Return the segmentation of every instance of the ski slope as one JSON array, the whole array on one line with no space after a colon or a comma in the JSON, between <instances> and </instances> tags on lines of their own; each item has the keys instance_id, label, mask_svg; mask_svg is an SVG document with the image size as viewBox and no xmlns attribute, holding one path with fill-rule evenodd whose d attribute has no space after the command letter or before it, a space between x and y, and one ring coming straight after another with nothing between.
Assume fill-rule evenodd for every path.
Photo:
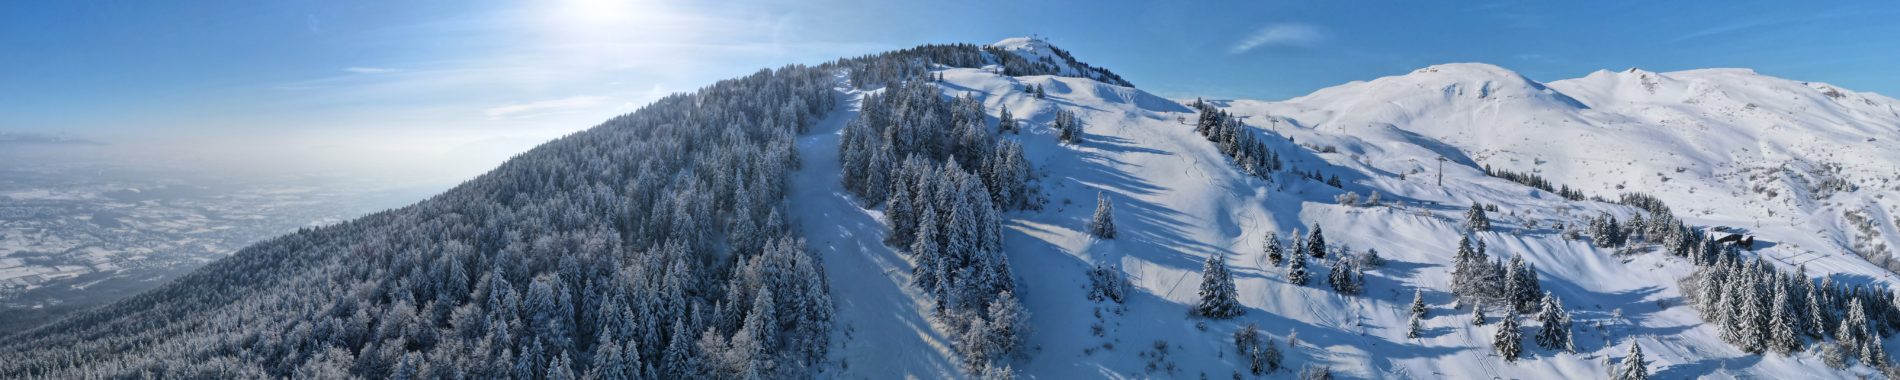
<instances>
[{"instance_id":1,"label":"ski slope","mask_svg":"<svg viewBox=\"0 0 1900 380\"><path fill-rule=\"evenodd\" d=\"M1241 173L1190 125L1196 113L1180 101L1082 78L1051 76L1008 77L987 69L941 69L945 96L978 96L993 118L1005 105L1028 128L1016 138L1036 165L1046 203L1041 210L1011 212L1005 246L1034 327L1029 358L1014 365L1024 377L1040 378L1227 378L1246 369L1233 347L1232 332L1252 322L1283 348L1289 375L1303 366L1328 366L1345 378L1595 378L1605 376L1633 340L1641 343L1655 378L1855 378L1871 369L1831 370L1811 355L1751 355L1724 344L1683 300L1676 281L1694 270L1689 263L1659 253L1623 256L1562 237L1555 223L1574 224L1603 211L1625 218L1636 211L1621 205L1572 200L1483 174L1482 165L1531 172L1605 198L1627 190L1656 194L1692 224L1742 227L1768 242L1760 254L1844 281L1893 283L1892 274L1848 252L1859 241L1895 242L1894 185L1900 154L1884 145L1900 139L1893 99L1733 70L1607 73L1544 84L1489 64L1451 64L1372 81L1351 83L1287 101L1217 101L1258 132L1290 137L1268 141L1292 169L1339 176L1346 185L1338 189L1281 172L1270 182ZM962 378L947 341L929 322L923 296L907 285L911 263L883 244L879 212L860 208L838 184L837 131L856 114L848 103L798 142L802 162L790 200L811 245L825 258L839 319L830 376L841 378ZM1538 269L1544 288L1563 299L1575 322L1576 353L1551 352L1528 341L1537 324L1525 316L1526 354L1509 364L1490 351L1495 324L1470 326L1470 311L1451 309L1448 276L1464 210L1474 202L1497 204L1492 231L1480 234L1493 258L1519 254ZM1290 284L1260 253L1265 235L1306 231L1318 224L1332 245L1380 252L1390 263L1368 272L1368 289L1360 296L1341 296L1323 284L1328 263L1308 262L1316 278L1303 287ZM1207 256L1226 255L1247 313L1229 321L1189 316ZM1089 301L1087 267L1108 264L1126 272L1135 289L1125 304ZM1098 193L1114 200L1119 238L1096 240L1083 231ZM1059 144L1048 125L1057 110L1074 111L1087 127L1083 144ZM1828 194L1811 191L1813 168L1832 164L1858 187ZM1422 289L1432 309L1419 339L1405 338L1412 289ZM1332 199L1345 191L1381 194L1381 206L1339 206ZM1872 215L1874 237L1849 224L1841 212L1852 209ZM997 45L1018 51L1039 51L1034 40L1011 39ZM1039 100L1022 89L1041 85L1049 95ZM1300 144L1334 147L1336 154L1301 148ZM1780 189L1772 198L1757 187Z\"/></svg>"}]
</instances>

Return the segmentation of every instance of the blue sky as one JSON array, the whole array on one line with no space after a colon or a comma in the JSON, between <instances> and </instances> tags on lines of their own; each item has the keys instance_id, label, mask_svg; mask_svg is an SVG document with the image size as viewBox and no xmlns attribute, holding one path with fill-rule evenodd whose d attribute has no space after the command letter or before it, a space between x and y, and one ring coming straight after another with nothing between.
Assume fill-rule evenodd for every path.
<instances>
[{"instance_id":1,"label":"blue sky","mask_svg":"<svg viewBox=\"0 0 1900 380\"><path fill-rule=\"evenodd\" d=\"M445 158L457 151L508 151L585 127L661 96L776 65L808 63L934 42L984 42L1037 33L1086 61L1116 71L1139 86L1163 96L1283 99L1341 83L1403 73L1436 63L1475 61L1498 64L1543 82L1581 76L1598 69L1641 68L1658 71L1713 67L1749 67L1767 75L1826 82L1857 90L1900 95L1900 4L1887 2L1589 2L1248 1L1221 3L1126 1L1006 1L918 2L829 0L703 2L580 0L521 2L477 1L25 1L0 3L0 129L100 136L216 134L235 144L269 138L308 141L307 150L368 146L388 154L426 146Z\"/></svg>"}]
</instances>

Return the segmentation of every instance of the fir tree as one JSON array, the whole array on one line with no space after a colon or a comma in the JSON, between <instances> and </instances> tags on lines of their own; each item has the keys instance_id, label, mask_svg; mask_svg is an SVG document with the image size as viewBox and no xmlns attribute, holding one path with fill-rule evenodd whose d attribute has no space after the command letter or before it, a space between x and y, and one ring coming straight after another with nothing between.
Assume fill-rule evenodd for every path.
<instances>
[{"instance_id":1,"label":"fir tree","mask_svg":"<svg viewBox=\"0 0 1900 380\"><path fill-rule=\"evenodd\" d=\"M1284 265L1285 256L1284 255L1284 250L1278 237L1274 234L1270 232L1266 236L1266 241L1263 250L1271 266L1278 267Z\"/></svg>"},{"instance_id":2,"label":"fir tree","mask_svg":"<svg viewBox=\"0 0 1900 380\"><path fill-rule=\"evenodd\" d=\"M1807 315L1806 331L1804 331L1810 338L1819 339L1823 339L1826 335L1827 317L1822 308L1822 300L1816 288L1810 280L1803 276L1800 281L1806 285L1807 294L1804 298L1806 304L1808 308L1806 311Z\"/></svg>"},{"instance_id":3,"label":"fir tree","mask_svg":"<svg viewBox=\"0 0 1900 380\"><path fill-rule=\"evenodd\" d=\"M1793 308L1789 304L1789 293L1785 291L1776 292L1771 308L1771 314L1769 341L1769 347L1780 354L1787 355L1801 348L1802 341L1795 325L1795 316Z\"/></svg>"},{"instance_id":4,"label":"fir tree","mask_svg":"<svg viewBox=\"0 0 1900 380\"><path fill-rule=\"evenodd\" d=\"M1305 255L1296 255L1288 256L1288 261L1286 269L1288 282L1295 285L1305 285L1309 277L1307 270Z\"/></svg>"},{"instance_id":5,"label":"fir tree","mask_svg":"<svg viewBox=\"0 0 1900 380\"><path fill-rule=\"evenodd\" d=\"M1536 308L1543 292L1534 268L1524 261L1522 255L1513 255L1506 273L1504 287L1507 300L1518 312L1527 312Z\"/></svg>"},{"instance_id":6,"label":"fir tree","mask_svg":"<svg viewBox=\"0 0 1900 380\"><path fill-rule=\"evenodd\" d=\"M566 352L561 352L556 359L549 362L543 379L550 380L575 380L576 377L572 369L573 364Z\"/></svg>"},{"instance_id":7,"label":"fir tree","mask_svg":"<svg viewBox=\"0 0 1900 380\"><path fill-rule=\"evenodd\" d=\"M1464 227L1467 231L1476 232L1480 232L1489 231L1491 226L1490 222L1485 210L1481 204L1475 203L1467 211L1465 215Z\"/></svg>"},{"instance_id":8,"label":"fir tree","mask_svg":"<svg viewBox=\"0 0 1900 380\"><path fill-rule=\"evenodd\" d=\"M1359 294L1363 289L1363 271L1354 261L1342 260L1335 263L1330 271L1328 280L1330 285L1334 290L1343 294L1352 295Z\"/></svg>"},{"instance_id":9,"label":"fir tree","mask_svg":"<svg viewBox=\"0 0 1900 380\"><path fill-rule=\"evenodd\" d=\"M1474 307L1474 311L1472 319L1472 324L1478 326L1486 324L1486 317L1484 313L1484 309L1485 309L1483 305L1478 305Z\"/></svg>"},{"instance_id":10,"label":"fir tree","mask_svg":"<svg viewBox=\"0 0 1900 380\"><path fill-rule=\"evenodd\" d=\"M1422 289L1415 289L1414 298L1411 304L1410 309L1411 313L1421 317L1425 316L1429 310L1423 299Z\"/></svg>"},{"instance_id":11,"label":"fir tree","mask_svg":"<svg viewBox=\"0 0 1900 380\"><path fill-rule=\"evenodd\" d=\"M999 116L999 120L998 129L999 133L1012 133L1016 128L1016 122L1013 116L1010 112L1007 105L1005 105L1000 109Z\"/></svg>"},{"instance_id":12,"label":"fir tree","mask_svg":"<svg viewBox=\"0 0 1900 380\"><path fill-rule=\"evenodd\" d=\"M1315 258L1324 258L1326 255L1326 242L1322 231L1319 225L1315 223L1307 241L1307 246L1308 254Z\"/></svg>"},{"instance_id":13,"label":"fir tree","mask_svg":"<svg viewBox=\"0 0 1900 380\"><path fill-rule=\"evenodd\" d=\"M1541 302L1542 306L1537 318L1541 325L1536 340L1541 347L1569 352L1574 351L1569 315L1563 308L1560 300L1550 293L1546 292Z\"/></svg>"},{"instance_id":14,"label":"fir tree","mask_svg":"<svg viewBox=\"0 0 1900 380\"><path fill-rule=\"evenodd\" d=\"M1515 310L1507 308L1508 312L1498 325L1494 337L1493 348L1506 362L1513 362L1518 359L1522 352L1520 325L1517 320L1518 315Z\"/></svg>"},{"instance_id":15,"label":"fir tree","mask_svg":"<svg viewBox=\"0 0 1900 380\"><path fill-rule=\"evenodd\" d=\"M919 264L913 268L913 284L929 292L935 292L941 285L948 285L940 283L939 278L943 272L939 266L942 262L944 254L939 243L941 234L940 229L941 225L938 221L938 213L933 206L926 204L919 220L916 237L909 247L910 254Z\"/></svg>"},{"instance_id":16,"label":"fir tree","mask_svg":"<svg viewBox=\"0 0 1900 380\"><path fill-rule=\"evenodd\" d=\"M1090 233L1097 238L1108 239L1113 239L1117 235L1112 213L1112 204L1108 197L1103 193L1098 192L1098 202L1094 213L1088 226Z\"/></svg>"},{"instance_id":17,"label":"fir tree","mask_svg":"<svg viewBox=\"0 0 1900 380\"><path fill-rule=\"evenodd\" d=\"M987 315L990 327L989 348L993 358L1008 358L1021 355L1030 332L1028 323L1029 313L1011 291L1006 290L998 294L995 300L990 304Z\"/></svg>"},{"instance_id":18,"label":"fir tree","mask_svg":"<svg viewBox=\"0 0 1900 380\"><path fill-rule=\"evenodd\" d=\"M1646 380L1650 377L1647 367L1647 363L1638 344L1635 340L1631 340L1629 352L1618 367L1612 371L1614 371L1612 379L1617 380Z\"/></svg>"},{"instance_id":19,"label":"fir tree","mask_svg":"<svg viewBox=\"0 0 1900 380\"><path fill-rule=\"evenodd\" d=\"M1208 318L1225 319L1240 315L1243 311L1236 297L1236 291L1232 276L1221 253L1208 256L1204 263L1203 277L1199 292L1200 301L1195 310L1197 314Z\"/></svg>"},{"instance_id":20,"label":"fir tree","mask_svg":"<svg viewBox=\"0 0 1900 380\"><path fill-rule=\"evenodd\" d=\"M1414 339L1421 337L1421 315L1414 313L1409 319L1408 324L1407 337Z\"/></svg>"},{"instance_id":21,"label":"fir tree","mask_svg":"<svg viewBox=\"0 0 1900 380\"><path fill-rule=\"evenodd\" d=\"M1483 288L1478 282L1483 268L1487 264L1476 252L1469 235L1461 234L1453 259L1454 263L1451 275L1452 291L1460 300L1476 297L1479 290Z\"/></svg>"}]
</instances>

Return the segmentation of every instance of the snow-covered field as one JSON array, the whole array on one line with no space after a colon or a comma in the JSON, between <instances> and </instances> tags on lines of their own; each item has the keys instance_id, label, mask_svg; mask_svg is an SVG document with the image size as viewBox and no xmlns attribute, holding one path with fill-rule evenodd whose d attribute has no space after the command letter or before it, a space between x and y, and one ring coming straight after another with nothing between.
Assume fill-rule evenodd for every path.
<instances>
[{"instance_id":1,"label":"snow-covered field","mask_svg":"<svg viewBox=\"0 0 1900 380\"><path fill-rule=\"evenodd\" d=\"M1642 344L1656 378L1851 378L1871 370L1832 371L1811 355L1746 354L1719 340L1683 298L1676 281L1694 270L1691 264L1663 254L1621 255L1561 236L1554 223L1577 224L1600 211L1628 217L1635 209L1601 202L1576 201L1483 174L1484 165L1539 175L1597 196L1639 191L1662 198L1691 224L1745 228L1765 242L1761 255L1850 283L1894 283L1893 274L1848 251L1878 252L1900 243L1893 180L1900 177L1900 116L1894 99L1734 70L1600 72L1583 78L1541 84L1490 64L1449 64L1366 82L1354 82L1286 101L1215 101L1256 129L1292 138L1268 141L1292 169L1342 178L1343 190L1281 172L1269 181L1242 174L1190 124L1197 116L1184 102L1087 79L1050 76L1008 77L983 69L943 69L943 93L979 97L993 117L1005 106L1029 127L1016 138L1036 165L1047 204L1042 209L1010 213L1005 246L1034 326L1029 357L1014 368L1035 378L1229 378L1246 367L1233 348L1232 332L1252 322L1286 349L1288 367L1327 366L1350 378L1603 378L1634 341ZM911 265L904 254L883 245L879 211L862 209L838 184L837 131L854 116L859 92L840 89L845 105L798 142L803 168L795 175L791 203L812 248L823 256L838 309L831 377L876 379L960 377L952 351L908 280ZM1525 358L1508 364L1489 349L1494 325L1470 326L1470 309L1453 310L1447 277L1463 211L1474 202L1499 205L1492 231L1479 234L1494 258L1520 254L1538 269L1544 288L1562 298L1575 318L1576 353L1552 352L1527 343ZM1322 227L1328 242L1357 251L1375 249L1391 263L1369 271L1368 290L1359 296L1339 295L1319 281L1296 287L1262 257L1263 239L1312 229ZM1228 321L1191 317L1204 258L1223 253L1234 270L1245 315ZM1089 301L1086 269L1099 263L1125 271L1137 290L1122 304ZM1114 201L1119 238L1096 240L1084 232L1098 193ZM1057 109L1075 112L1087 126L1082 145L1059 144L1048 126ZM1412 290L1421 288L1432 309L1419 339L1405 337ZM1335 195L1380 193L1381 206L1335 205ZM1036 42L1012 39L998 45L1033 56L1050 53ZM1022 89L1039 84L1049 95L1039 100ZM1336 153L1300 148L1299 144L1333 147Z\"/></svg>"}]
</instances>

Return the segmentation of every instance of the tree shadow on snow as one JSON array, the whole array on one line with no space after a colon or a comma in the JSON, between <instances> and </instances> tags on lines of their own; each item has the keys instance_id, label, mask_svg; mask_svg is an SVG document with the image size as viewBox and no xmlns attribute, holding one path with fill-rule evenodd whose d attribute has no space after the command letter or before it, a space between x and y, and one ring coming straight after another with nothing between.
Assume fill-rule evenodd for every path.
<instances>
[{"instance_id":1,"label":"tree shadow on snow","mask_svg":"<svg viewBox=\"0 0 1900 380\"><path fill-rule=\"evenodd\" d=\"M1761 355L1744 355L1739 357L1723 358L1707 358L1688 363L1675 364L1660 369L1653 373L1651 378L1658 379L1694 379L1707 377L1721 371L1725 371L1729 368L1745 368L1754 366L1761 361Z\"/></svg>"}]
</instances>

